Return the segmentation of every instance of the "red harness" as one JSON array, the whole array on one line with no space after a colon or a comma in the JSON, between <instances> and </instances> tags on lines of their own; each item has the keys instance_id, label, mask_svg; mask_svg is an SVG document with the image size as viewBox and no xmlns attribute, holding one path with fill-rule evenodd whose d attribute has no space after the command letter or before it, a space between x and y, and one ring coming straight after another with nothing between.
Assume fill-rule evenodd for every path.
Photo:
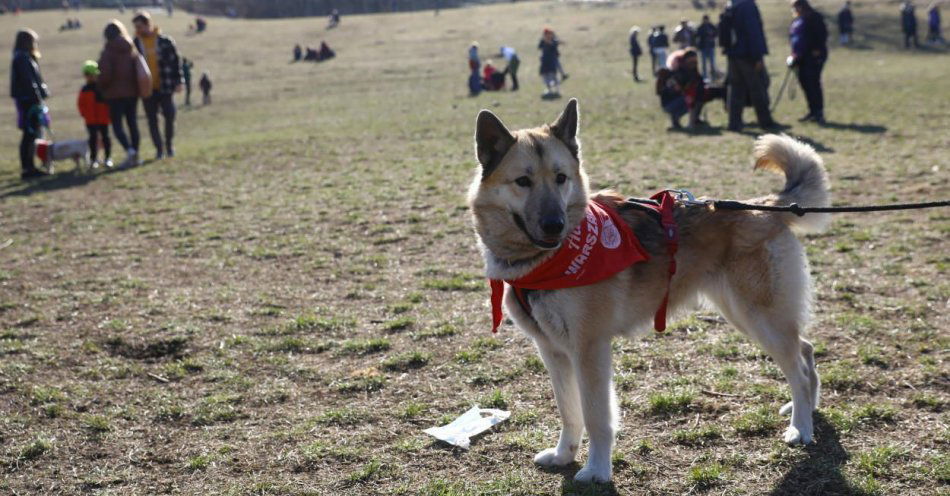
<instances>
[{"instance_id":1,"label":"red harness","mask_svg":"<svg viewBox=\"0 0 950 496\"><path fill-rule=\"evenodd\" d=\"M648 260L650 256L642 247L630 227L613 208L592 200L588 205L586 217L565 240L558 252L526 275L516 280L490 280L492 315L492 333L496 333L503 317L502 304L505 282L512 288L517 299L528 314L532 313L524 290L538 290L561 289L594 284L610 277L636 263ZM646 203L645 206L659 213L667 244L670 261L669 278L676 272L675 257L678 245L678 235L673 212L675 197L667 190L650 197L659 204ZM655 316L654 326L657 331L665 331L669 289L669 280L662 303Z\"/></svg>"}]
</instances>

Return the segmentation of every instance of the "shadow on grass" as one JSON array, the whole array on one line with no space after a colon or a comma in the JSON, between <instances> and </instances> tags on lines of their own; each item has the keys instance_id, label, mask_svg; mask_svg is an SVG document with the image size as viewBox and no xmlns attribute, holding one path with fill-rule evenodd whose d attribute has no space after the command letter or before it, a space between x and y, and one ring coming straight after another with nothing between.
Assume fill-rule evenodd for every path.
<instances>
[{"instance_id":1,"label":"shadow on grass","mask_svg":"<svg viewBox=\"0 0 950 496\"><path fill-rule=\"evenodd\" d=\"M44 176L29 181L11 182L7 185L15 189L0 193L0 199L18 196L29 196L35 193L55 191L85 185L102 176L118 173L134 169L135 167L116 168L109 169L101 169L97 172L80 172L77 168L67 172ZM144 166L154 162L154 160L145 160L138 167Z\"/></svg>"},{"instance_id":2,"label":"shadow on grass","mask_svg":"<svg viewBox=\"0 0 950 496\"><path fill-rule=\"evenodd\" d=\"M877 134L884 133L889 129L885 126L873 124L839 123L827 121L823 124L820 124L820 127L828 129L851 131L867 134Z\"/></svg>"},{"instance_id":3,"label":"shadow on grass","mask_svg":"<svg viewBox=\"0 0 950 496\"><path fill-rule=\"evenodd\" d=\"M826 146L822 143L811 138L805 136L797 135L793 135L794 138L813 147L817 152L822 153L834 153L834 149Z\"/></svg>"},{"instance_id":4,"label":"shadow on grass","mask_svg":"<svg viewBox=\"0 0 950 496\"><path fill-rule=\"evenodd\" d=\"M841 446L839 435L835 429L819 411L814 414L814 422L816 443L804 448L808 456L791 468L768 495L773 496L852 494L853 490L841 470L850 457L849 453Z\"/></svg>"}]
</instances>

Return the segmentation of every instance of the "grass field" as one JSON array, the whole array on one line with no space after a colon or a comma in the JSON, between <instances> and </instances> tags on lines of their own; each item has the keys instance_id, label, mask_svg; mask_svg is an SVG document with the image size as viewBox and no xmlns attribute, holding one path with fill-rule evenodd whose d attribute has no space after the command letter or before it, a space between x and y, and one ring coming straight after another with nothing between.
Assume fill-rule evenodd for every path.
<instances>
[{"instance_id":1,"label":"grass field","mask_svg":"<svg viewBox=\"0 0 950 496\"><path fill-rule=\"evenodd\" d=\"M533 467L532 455L556 442L558 419L548 379L529 342L508 324L491 336L487 293L463 195L475 168L472 139L476 111L491 107L513 128L554 120L564 102L541 102L535 47L541 26L550 24L566 42L562 61L571 75L562 92L580 99L585 162L594 188L609 187L641 197L663 187L683 187L704 195L743 199L779 187L778 177L751 173L750 154L755 127L745 134L723 132L725 116L719 104L709 110L712 131L696 136L668 132L650 83L635 85L628 74L627 29L701 15L686 0L597 6L534 2L445 11L343 18L341 27L326 33L323 18L257 21L212 19L206 35L187 37L185 13L156 20L216 83L212 107L179 108L178 158L87 177L66 172L34 183L19 182L12 104L0 105L0 382L0 494L686 494L950 494L950 370L946 364L950 347L950 212L943 210L837 216L829 232L806 239L817 295L812 329L824 388L814 447L788 448L782 442L778 406L788 399L787 387L773 363L712 313L681 319L664 335L616 341L615 367L624 423L617 442L614 484L588 487L571 483L578 466L551 472ZM946 199L950 194L950 66L946 52L898 50L896 2L860 2L856 49L834 48L825 74L828 126L796 125L788 131L817 147L827 162L836 205ZM99 56L101 28L114 12L82 11L82 31L57 33L61 11L0 17L0 53L9 54L15 28L26 25L39 31L55 129L61 138L86 136L74 106L82 60ZM475 39L487 50L509 42L522 53L522 91L467 98L465 49ZM473 404L511 409L513 418L475 440L467 453L435 442L420 431L463 413ZM780 0L762 0L772 54L773 94L782 77L788 10ZM289 64L293 43L317 45L322 38L338 51L338 58L323 64ZM806 111L801 94L780 106L776 118L789 124ZM151 143L143 136L143 157L152 155ZM830 14L837 2L818 2Z\"/></svg>"}]
</instances>

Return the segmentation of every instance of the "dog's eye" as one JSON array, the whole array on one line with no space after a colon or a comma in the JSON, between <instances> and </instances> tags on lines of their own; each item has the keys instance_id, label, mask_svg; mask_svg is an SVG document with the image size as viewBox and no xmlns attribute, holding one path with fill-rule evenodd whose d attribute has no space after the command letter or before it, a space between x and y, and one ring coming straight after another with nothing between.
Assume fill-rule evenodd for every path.
<instances>
[{"instance_id":1,"label":"dog's eye","mask_svg":"<svg viewBox=\"0 0 950 496\"><path fill-rule=\"evenodd\" d=\"M557 184L563 184L567 181L567 177L565 174L561 173L556 176L556 180Z\"/></svg>"},{"instance_id":2,"label":"dog's eye","mask_svg":"<svg viewBox=\"0 0 950 496\"><path fill-rule=\"evenodd\" d=\"M525 176L521 176L516 179L515 182L518 186L527 188L531 187L532 183L531 179L529 177Z\"/></svg>"}]
</instances>

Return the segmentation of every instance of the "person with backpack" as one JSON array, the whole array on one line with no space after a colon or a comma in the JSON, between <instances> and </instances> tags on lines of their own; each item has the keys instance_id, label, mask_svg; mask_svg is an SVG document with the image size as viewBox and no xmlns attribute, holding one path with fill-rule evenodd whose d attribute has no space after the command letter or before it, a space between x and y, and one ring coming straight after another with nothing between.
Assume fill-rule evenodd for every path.
<instances>
[{"instance_id":1,"label":"person with backpack","mask_svg":"<svg viewBox=\"0 0 950 496\"><path fill-rule=\"evenodd\" d=\"M142 100L144 107L151 137L156 150L156 160L162 160L165 156L174 157L173 137L176 109L172 94L183 91L183 79L178 51L173 39L162 34L159 28L153 25L150 15L143 10L134 16L133 21L136 33L135 47L145 59L151 72L152 82L152 95ZM158 126L158 114L160 110L164 121L164 142Z\"/></svg>"},{"instance_id":2,"label":"person with backpack","mask_svg":"<svg viewBox=\"0 0 950 496\"><path fill-rule=\"evenodd\" d=\"M22 132L19 150L21 166L21 179L26 180L45 175L42 171L36 168L34 159L35 151L35 142L41 135L44 122L43 101L49 96L47 87L40 72L38 62L41 57L38 47L38 35L30 29L21 29L16 34L10 73L11 87L11 96L14 100L18 116L18 126Z\"/></svg>"},{"instance_id":3,"label":"person with backpack","mask_svg":"<svg viewBox=\"0 0 950 496\"><path fill-rule=\"evenodd\" d=\"M700 51L702 72L702 77L707 80L714 79L717 72L715 64L715 53L716 39L718 35L718 30L715 24L711 23L710 19L708 15L703 15L702 22L697 29L697 47Z\"/></svg>"},{"instance_id":4,"label":"person with backpack","mask_svg":"<svg viewBox=\"0 0 950 496\"><path fill-rule=\"evenodd\" d=\"M807 0L794 0L792 4L796 16L790 27L790 36L791 54L789 58L789 67L797 67L797 76L808 103L809 111L799 122L813 121L821 124L825 123L823 108L824 101L820 78L821 73L828 56L827 41L827 29L822 15L813 8Z\"/></svg>"},{"instance_id":5,"label":"person with backpack","mask_svg":"<svg viewBox=\"0 0 950 496\"><path fill-rule=\"evenodd\" d=\"M738 132L743 128L742 114L747 101L750 100L755 110L760 128L770 130L781 127L773 120L769 107L769 99L767 91L767 74L764 64L764 57L768 52L764 30L760 12L754 0L732 0L720 16L719 30L721 47L728 60L728 88L727 104L729 116L728 130Z\"/></svg>"},{"instance_id":6,"label":"person with backpack","mask_svg":"<svg viewBox=\"0 0 950 496\"><path fill-rule=\"evenodd\" d=\"M837 20L839 31L839 41L842 46L850 45L853 29L854 19L851 10L851 4L850 0L845 2L844 7L838 12Z\"/></svg>"},{"instance_id":7,"label":"person with backpack","mask_svg":"<svg viewBox=\"0 0 950 496\"><path fill-rule=\"evenodd\" d=\"M638 60L642 54L642 50L639 42L637 38L640 30L639 26L633 26L629 32L629 52L632 58L633 64L632 68L633 78L636 83L640 81L638 74Z\"/></svg>"},{"instance_id":8,"label":"person with backpack","mask_svg":"<svg viewBox=\"0 0 950 496\"><path fill-rule=\"evenodd\" d=\"M139 57L125 28L120 21L112 19L107 25L104 31L106 42L98 63L100 73L97 81L103 96L109 106L113 132L117 140L126 151L127 157L118 167L132 167L140 164L139 154L140 136L137 121L137 106L140 93L137 66ZM123 129L123 120L128 128L128 135Z\"/></svg>"}]
</instances>

